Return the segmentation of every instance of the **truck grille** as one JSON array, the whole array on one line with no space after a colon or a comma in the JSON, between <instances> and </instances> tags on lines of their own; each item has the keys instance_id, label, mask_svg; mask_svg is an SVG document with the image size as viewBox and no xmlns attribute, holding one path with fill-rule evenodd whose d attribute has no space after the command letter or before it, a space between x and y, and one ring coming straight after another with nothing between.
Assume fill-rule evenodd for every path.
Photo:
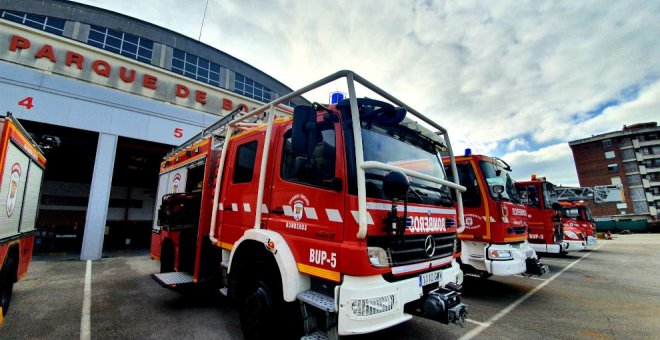
<instances>
[{"instance_id":1,"label":"truck grille","mask_svg":"<svg viewBox=\"0 0 660 340\"><path fill-rule=\"evenodd\" d=\"M428 256L425 247L425 241L429 235L406 235L403 242L396 242L393 237L389 243L387 236L368 236L367 243L369 247L378 247L386 249L391 258L392 265L396 266L412 264L450 256L454 253L455 242L458 242L454 233L449 234L434 234L432 236L435 241L435 250L431 257Z\"/></svg>"}]
</instances>

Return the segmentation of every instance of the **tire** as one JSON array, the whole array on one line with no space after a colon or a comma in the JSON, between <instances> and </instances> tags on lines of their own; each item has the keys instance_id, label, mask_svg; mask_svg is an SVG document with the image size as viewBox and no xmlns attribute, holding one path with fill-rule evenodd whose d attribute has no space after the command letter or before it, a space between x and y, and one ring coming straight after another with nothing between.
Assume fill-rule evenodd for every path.
<instances>
[{"instance_id":1,"label":"tire","mask_svg":"<svg viewBox=\"0 0 660 340\"><path fill-rule=\"evenodd\" d=\"M249 340L256 339L264 339L276 337L285 339L298 338L302 335L302 322L298 303L286 303L282 296L282 288L279 274L271 270L256 272L251 279L250 287L244 291L243 297L239 302L239 316L244 337Z\"/></svg>"},{"instance_id":2,"label":"tire","mask_svg":"<svg viewBox=\"0 0 660 340\"><path fill-rule=\"evenodd\" d=\"M168 273L174 271L174 265L175 255L173 245L171 242L165 242L161 250L160 273Z\"/></svg>"},{"instance_id":3,"label":"tire","mask_svg":"<svg viewBox=\"0 0 660 340\"><path fill-rule=\"evenodd\" d=\"M7 314L10 304L13 291L14 282L15 274L15 262L13 258L7 258L4 264L0 273L0 307L2 307L2 312L3 318Z\"/></svg>"},{"instance_id":4,"label":"tire","mask_svg":"<svg viewBox=\"0 0 660 340\"><path fill-rule=\"evenodd\" d=\"M239 316L243 333L246 339L264 339L271 335L274 328L275 311L278 298L275 288L276 285L273 279L273 275L268 273L263 273L254 278L254 282L250 284L251 288L247 289L239 307Z\"/></svg>"}]
</instances>

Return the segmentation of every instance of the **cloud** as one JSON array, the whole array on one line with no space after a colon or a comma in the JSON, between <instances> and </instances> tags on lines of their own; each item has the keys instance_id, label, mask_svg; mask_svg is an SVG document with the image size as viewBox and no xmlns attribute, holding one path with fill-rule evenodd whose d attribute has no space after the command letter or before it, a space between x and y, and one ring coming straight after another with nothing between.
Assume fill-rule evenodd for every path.
<instances>
[{"instance_id":1,"label":"cloud","mask_svg":"<svg viewBox=\"0 0 660 340\"><path fill-rule=\"evenodd\" d=\"M435 2L431 1L308 1L286 0L260 1L228 1L210 0L202 37L202 41L247 62L295 89L341 69L351 69L430 117L449 130L455 151L470 147L477 153L515 155L521 148L531 150L551 146L611 130L639 121L656 120L659 109L660 43L659 1L580 2L570 1L492 1ZM154 1L87 0L82 2L118 11L197 38L205 1L189 1L185 6L174 0ZM314 101L326 101L332 86L307 97ZM553 166L561 177L568 173Z\"/></svg>"},{"instance_id":2,"label":"cloud","mask_svg":"<svg viewBox=\"0 0 660 340\"><path fill-rule=\"evenodd\" d=\"M567 143L563 143L551 145L534 151L517 151L506 154L502 157L512 168L512 176L516 181L529 180L531 174L535 174L540 177L547 177L548 180L556 185L573 186L579 186L577 179L577 175L571 150Z\"/></svg>"}]
</instances>

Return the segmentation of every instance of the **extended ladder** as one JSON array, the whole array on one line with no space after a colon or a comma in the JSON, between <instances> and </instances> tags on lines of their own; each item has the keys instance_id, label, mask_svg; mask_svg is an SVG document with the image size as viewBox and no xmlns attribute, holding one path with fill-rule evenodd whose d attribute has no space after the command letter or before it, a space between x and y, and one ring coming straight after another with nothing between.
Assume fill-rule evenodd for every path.
<instances>
[{"instance_id":1,"label":"extended ladder","mask_svg":"<svg viewBox=\"0 0 660 340\"><path fill-rule=\"evenodd\" d=\"M555 191L558 195L557 199L561 201L572 201L570 202L585 200L592 200L596 203L622 202L624 199L621 183L617 185L603 185L591 187L555 187Z\"/></svg>"}]
</instances>

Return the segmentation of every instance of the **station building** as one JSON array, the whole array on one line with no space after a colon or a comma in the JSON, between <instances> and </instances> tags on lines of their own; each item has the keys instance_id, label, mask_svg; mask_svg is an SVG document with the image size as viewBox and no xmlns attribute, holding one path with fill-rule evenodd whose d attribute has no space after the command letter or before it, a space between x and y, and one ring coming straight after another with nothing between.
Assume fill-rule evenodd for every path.
<instances>
[{"instance_id":1,"label":"station building","mask_svg":"<svg viewBox=\"0 0 660 340\"><path fill-rule=\"evenodd\" d=\"M660 129L655 121L624 126L621 130L609 132L569 142L573 155L579 180L581 186L589 186L613 184L622 184L624 191L625 201L620 203L588 204L594 216L603 217L617 221L627 221L638 220L648 222L658 223L660 207Z\"/></svg>"},{"instance_id":2,"label":"station building","mask_svg":"<svg viewBox=\"0 0 660 340\"><path fill-rule=\"evenodd\" d=\"M36 141L44 145L48 162L43 185L38 222L37 251L81 251L81 259L99 259L105 249L147 247L155 214L155 193L158 183L159 164L165 154L236 108L251 109L291 91L288 87L254 67L208 45L161 27L113 12L72 2L55 0L0 0L0 109L17 117ZM290 107L299 102L287 102Z\"/></svg>"}]
</instances>

